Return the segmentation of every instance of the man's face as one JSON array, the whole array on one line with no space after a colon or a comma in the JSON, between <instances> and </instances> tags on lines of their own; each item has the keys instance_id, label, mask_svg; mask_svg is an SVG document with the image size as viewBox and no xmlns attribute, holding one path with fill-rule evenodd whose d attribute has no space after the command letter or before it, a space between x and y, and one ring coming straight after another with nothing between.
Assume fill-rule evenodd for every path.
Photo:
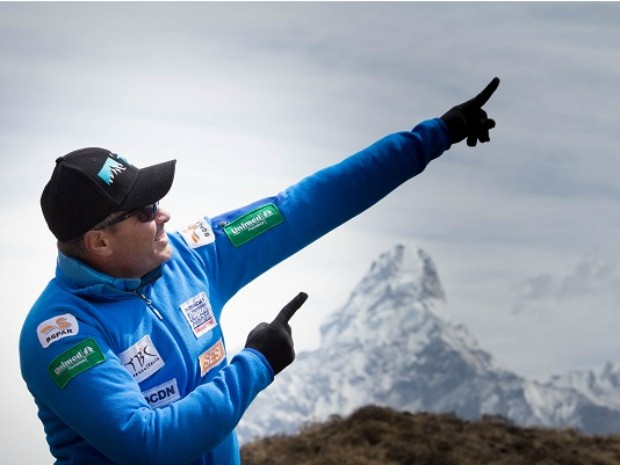
<instances>
[{"instance_id":1,"label":"man's face","mask_svg":"<svg viewBox=\"0 0 620 465\"><path fill-rule=\"evenodd\" d=\"M132 216L116 225L116 231L112 234L113 248L112 258L115 269L115 277L142 277L172 257L172 249L168 242L168 238L165 229L165 223L169 221L170 215L165 210L159 209L157 214L152 221L144 222L139 221L136 216Z\"/></svg>"}]
</instances>

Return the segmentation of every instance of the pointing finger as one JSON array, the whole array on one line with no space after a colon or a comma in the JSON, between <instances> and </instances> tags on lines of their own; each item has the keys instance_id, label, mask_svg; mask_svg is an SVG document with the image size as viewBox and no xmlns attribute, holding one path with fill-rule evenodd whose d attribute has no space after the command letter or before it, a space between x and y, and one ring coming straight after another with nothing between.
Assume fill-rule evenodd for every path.
<instances>
[{"instance_id":1,"label":"pointing finger","mask_svg":"<svg viewBox=\"0 0 620 465\"><path fill-rule=\"evenodd\" d=\"M301 292L294 298L285 306L281 310L273 321L273 323L284 325L288 324L289 320L295 313L303 304L307 300L308 296L305 292Z\"/></svg>"},{"instance_id":2,"label":"pointing finger","mask_svg":"<svg viewBox=\"0 0 620 465\"><path fill-rule=\"evenodd\" d=\"M478 107L482 107L490 98L499 86L500 80L498 77L496 77L475 97L474 97L473 101Z\"/></svg>"}]
</instances>

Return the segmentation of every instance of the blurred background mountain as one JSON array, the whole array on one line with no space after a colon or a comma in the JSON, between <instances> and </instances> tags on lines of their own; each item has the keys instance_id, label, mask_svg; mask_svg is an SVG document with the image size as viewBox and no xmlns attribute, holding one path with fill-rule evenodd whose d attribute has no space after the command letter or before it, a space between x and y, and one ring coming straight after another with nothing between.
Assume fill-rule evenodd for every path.
<instances>
[{"instance_id":1,"label":"blurred background mountain","mask_svg":"<svg viewBox=\"0 0 620 465\"><path fill-rule=\"evenodd\" d=\"M241 421L238 431L242 444L260 437L281 433L295 433L303 423L326 420L332 415L348 415L358 408L368 405L390 407L399 411L449 413L466 420L475 420L487 416L500 416L517 425L556 428L575 428L587 434L620 433L620 367L609 362L602 369L553 376L547 381L530 380L511 371L480 346L465 326L451 320L437 269L431 257L413 242L396 245L377 258L341 308L328 317L321 327L321 345L317 350L299 353L295 363L277 377L272 386L260 394Z\"/></svg>"}]
</instances>

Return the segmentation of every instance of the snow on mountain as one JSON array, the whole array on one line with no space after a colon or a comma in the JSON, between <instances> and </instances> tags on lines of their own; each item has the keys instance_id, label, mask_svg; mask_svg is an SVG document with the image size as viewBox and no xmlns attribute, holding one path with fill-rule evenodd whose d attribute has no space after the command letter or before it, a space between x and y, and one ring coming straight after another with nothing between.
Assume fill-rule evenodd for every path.
<instances>
[{"instance_id":1,"label":"snow on mountain","mask_svg":"<svg viewBox=\"0 0 620 465\"><path fill-rule=\"evenodd\" d=\"M560 388L573 390L583 395L595 405L610 407L620 410L620 365L614 364L608 362L601 370L577 371L572 371L566 374L553 376L548 384Z\"/></svg>"},{"instance_id":2,"label":"snow on mountain","mask_svg":"<svg viewBox=\"0 0 620 465\"><path fill-rule=\"evenodd\" d=\"M352 292L347 302L321 325L321 344L318 350L299 353L294 363L280 374L269 388L260 394L248 410L237 430L242 443L261 436L295 432L303 423L326 420L331 414L346 415L362 405L374 404L406 411L453 412L464 419L474 419L484 415L501 415L520 425L538 425L554 427L573 426L592 433L620 432L620 367L609 366L598 375L574 374L542 383L525 379L509 371L483 349L463 325L454 323L448 315L444 291L431 256L412 243L397 245L380 256Z\"/></svg>"}]
</instances>

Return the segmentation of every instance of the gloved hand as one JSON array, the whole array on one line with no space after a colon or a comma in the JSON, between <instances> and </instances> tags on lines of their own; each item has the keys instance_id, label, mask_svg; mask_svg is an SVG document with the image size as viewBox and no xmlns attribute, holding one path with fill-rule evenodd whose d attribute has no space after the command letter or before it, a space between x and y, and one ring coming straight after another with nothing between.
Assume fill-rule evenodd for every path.
<instances>
[{"instance_id":1,"label":"gloved hand","mask_svg":"<svg viewBox=\"0 0 620 465\"><path fill-rule=\"evenodd\" d=\"M308 297L307 293L301 292L285 306L271 323L261 323L254 328L249 334L246 341L245 348L251 348L256 350L263 354L271 366L275 376L294 361L295 355L291 329L288 323L290 319L306 300Z\"/></svg>"},{"instance_id":2,"label":"gloved hand","mask_svg":"<svg viewBox=\"0 0 620 465\"><path fill-rule=\"evenodd\" d=\"M449 130L451 143L458 143L467 137L467 146L475 147L478 140L482 143L490 141L489 130L495 127L495 121L487 117L487 113L481 108L486 103L497 88L500 82L499 78L495 77L486 87L483 91L474 98L452 108L441 117Z\"/></svg>"}]
</instances>

